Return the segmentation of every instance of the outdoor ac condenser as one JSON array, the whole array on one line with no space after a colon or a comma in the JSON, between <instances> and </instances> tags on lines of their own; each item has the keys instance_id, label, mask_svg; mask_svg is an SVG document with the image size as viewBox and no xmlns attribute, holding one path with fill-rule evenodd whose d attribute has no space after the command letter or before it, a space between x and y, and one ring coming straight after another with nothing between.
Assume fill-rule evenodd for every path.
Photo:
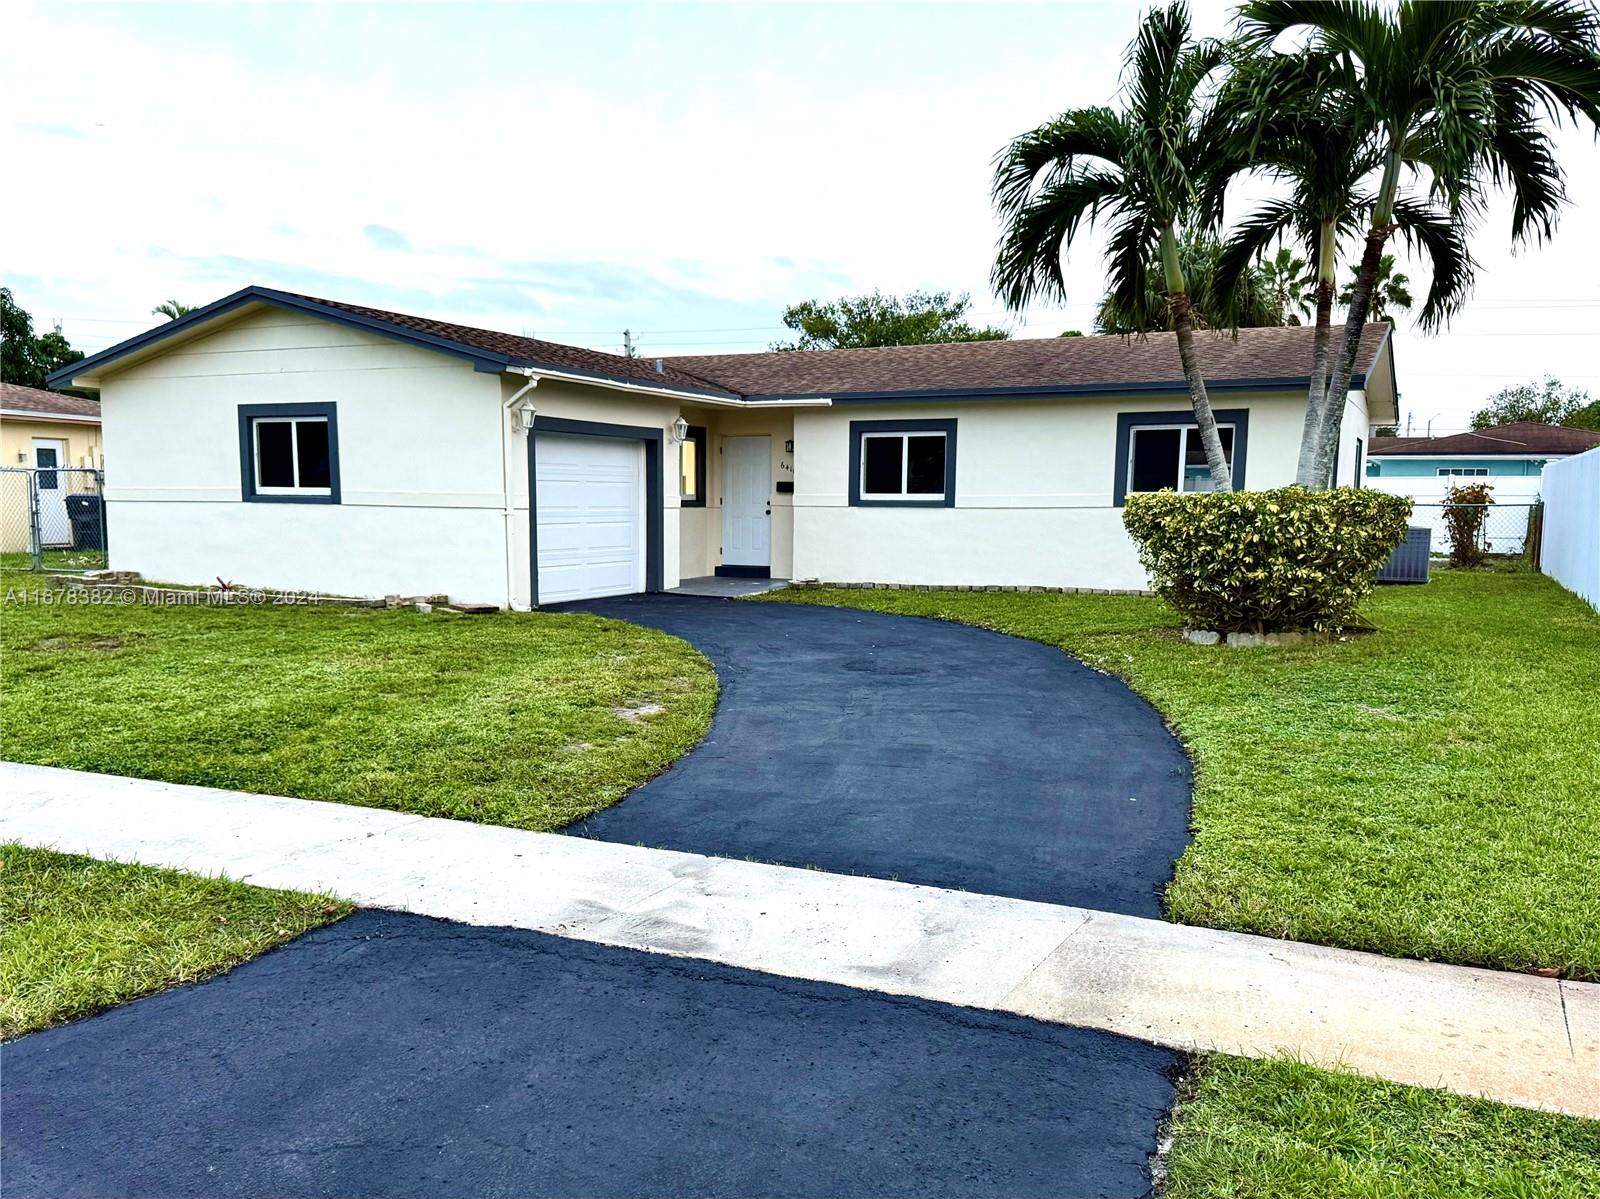
<instances>
[{"instance_id":1,"label":"outdoor ac condenser","mask_svg":"<svg viewBox=\"0 0 1600 1199\"><path fill-rule=\"evenodd\" d=\"M1408 527L1406 537L1395 549L1377 576L1377 583L1427 583L1429 579L1429 563L1432 529L1424 527Z\"/></svg>"}]
</instances>

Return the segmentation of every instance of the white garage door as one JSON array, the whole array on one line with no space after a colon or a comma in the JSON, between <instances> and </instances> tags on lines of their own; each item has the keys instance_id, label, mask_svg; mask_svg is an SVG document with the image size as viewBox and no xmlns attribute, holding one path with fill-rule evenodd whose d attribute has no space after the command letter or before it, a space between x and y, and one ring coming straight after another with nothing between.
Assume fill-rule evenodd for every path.
<instances>
[{"instance_id":1,"label":"white garage door","mask_svg":"<svg viewBox=\"0 0 1600 1199\"><path fill-rule=\"evenodd\" d=\"M541 604L643 591L645 584L643 497L643 443L606 437L537 434L537 518L538 596Z\"/></svg>"}]
</instances>

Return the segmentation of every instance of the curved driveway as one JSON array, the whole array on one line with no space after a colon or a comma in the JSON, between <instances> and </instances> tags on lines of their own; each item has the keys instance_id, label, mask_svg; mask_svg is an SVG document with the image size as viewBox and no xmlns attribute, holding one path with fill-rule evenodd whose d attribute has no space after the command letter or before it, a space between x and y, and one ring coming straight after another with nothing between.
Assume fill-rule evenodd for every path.
<instances>
[{"instance_id":1,"label":"curved driveway","mask_svg":"<svg viewBox=\"0 0 1600 1199\"><path fill-rule=\"evenodd\" d=\"M1160 895L1188 838L1191 774L1188 758L1155 710L1121 683L1048 646L954 623L819 606L656 595L589 601L573 608L665 630L691 642L711 659L723 688L714 724L703 744L616 805L568 828L575 835L878 877L1145 916L1159 916Z\"/></svg>"}]
</instances>

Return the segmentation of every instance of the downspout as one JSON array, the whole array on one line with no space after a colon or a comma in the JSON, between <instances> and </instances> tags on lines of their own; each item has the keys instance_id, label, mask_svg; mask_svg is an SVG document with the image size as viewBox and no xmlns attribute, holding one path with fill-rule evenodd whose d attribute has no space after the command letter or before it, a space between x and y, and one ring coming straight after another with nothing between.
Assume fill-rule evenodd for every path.
<instances>
[{"instance_id":1,"label":"downspout","mask_svg":"<svg viewBox=\"0 0 1600 1199\"><path fill-rule=\"evenodd\" d=\"M513 532L513 489L514 467L511 457L514 440L511 425L513 411L522 398L538 386L541 377L531 368L508 368L506 373L522 375L526 382L503 402L500 429L502 456L503 524L504 567L507 610L532 610L529 606L518 608L515 602L515 585L514 574L515 548ZM532 437L531 431L525 435Z\"/></svg>"}]
</instances>

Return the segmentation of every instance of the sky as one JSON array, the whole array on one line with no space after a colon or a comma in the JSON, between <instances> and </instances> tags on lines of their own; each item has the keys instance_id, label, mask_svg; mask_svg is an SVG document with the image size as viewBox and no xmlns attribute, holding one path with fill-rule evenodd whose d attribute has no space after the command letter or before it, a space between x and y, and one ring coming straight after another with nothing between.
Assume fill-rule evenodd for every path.
<instances>
[{"instance_id":1,"label":"sky","mask_svg":"<svg viewBox=\"0 0 1600 1199\"><path fill-rule=\"evenodd\" d=\"M149 310L168 298L199 305L253 283L618 351L626 328L644 355L758 350L787 335L780 319L786 304L871 291L948 290L973 296L973 319L1031 337L1089 328L1104 282L1099 237L1087 237L1068 255L1069 304L1006 313L987 286L998 228L988 197L993 156L1010 138L1067 108L1113 101L1121 56L1141 10L1131 3L874 5L236 4L8 4L0 40L0 150L8 178L0 204L0 278L44 330L58 322L74 345L92 353L159 322ZM1570 129L1558 141L1572 202L1553 243L1511 253L1508 205L1497 206L1472 241L1480 266L1475 298L1442 335L1423 337L1401 316L1396 351L1402 408L1417 433L1459 431L1489 393L1550 373L1600 396L1600 145ZM1228 5L1196 5L1198 32L1226 33ZM1400 254L1420 304L1428 272Z\"/></svg>"}]
</instances>

